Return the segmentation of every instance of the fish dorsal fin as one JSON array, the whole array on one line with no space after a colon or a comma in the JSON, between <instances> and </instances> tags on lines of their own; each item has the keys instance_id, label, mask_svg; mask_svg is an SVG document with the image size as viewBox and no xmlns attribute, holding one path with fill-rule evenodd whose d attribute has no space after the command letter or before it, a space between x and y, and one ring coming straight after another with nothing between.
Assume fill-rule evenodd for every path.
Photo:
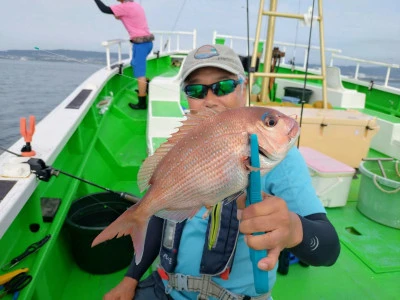
<instances>
[{"instance_id":1,"label":"fish dorsal fin","mask_svg":"<svg viewBox=\"0 0 400 300\"><path fill-rule=\"evenodd\" d=\"M177 132L172 134L172 136L155 151L153 155L147 158L143 163L138 173L138 185L141 192L148 188L151 184L151 178L156 168L159 163L163 158L176 144L201 123L205 120L213 116L222 111L227 110L224 108L213 109L209 108L206 108L197 113L194 110L189 116L188 114L187 119L181 122L182 124Z\"/></svg>"},{"instance_id":2,"label":"fish dorsal fin","mask_svg":"<svg viewBox=\"0 0 400 300\"><path fill-rule=\"evenodd\" d=\"M142 192L150 186L150 180L158 164L161 160L168 152L173 146L173 145L163 145L167 143L165 143L159 147L152 156L147 157L146 159L141 166L138 173L137 182L139 188L141 192Z\"/></svg>"}]
</instances>

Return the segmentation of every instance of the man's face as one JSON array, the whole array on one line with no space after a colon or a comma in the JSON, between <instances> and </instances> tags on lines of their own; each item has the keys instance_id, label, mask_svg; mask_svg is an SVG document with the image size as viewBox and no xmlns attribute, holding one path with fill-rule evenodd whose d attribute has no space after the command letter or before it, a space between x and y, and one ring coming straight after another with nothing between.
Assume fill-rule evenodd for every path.
<instances>
[{"instance_id":1,"label":"man's face","mask_svg":"<svg viewBox=\"0 0 400 300\"><path fill-rule=\"evenodd\" d=\"M209 88L207 95L202 99L195 99L188 97L188 102L190 110L200 111L206 107L211 108L223 107L232 108L237 108L245 106L246 102L246 88L242 87L242 85L238 85L232 93L222 96L216 96ZM224 70L218 68L210 67L205 67L200 69L199 69L190 74L185 83L185 86L191 84L200 84L209 85L222 80L231 79L237 80L238 79L237 75L232 74Z\"/></svg>"}]
</instances>

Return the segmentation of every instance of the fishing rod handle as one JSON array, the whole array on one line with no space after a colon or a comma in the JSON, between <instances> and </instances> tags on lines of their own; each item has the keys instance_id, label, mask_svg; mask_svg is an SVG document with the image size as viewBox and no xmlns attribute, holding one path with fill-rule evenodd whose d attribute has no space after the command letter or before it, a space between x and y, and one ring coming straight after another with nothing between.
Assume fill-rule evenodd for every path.
<instances>
[{"instance_id":1,"label":"fishing rod handle","mask_svg":"<svg viewBox=\"0 0 400 300\"><path fill-rule=\"evenodd\" d=\"M137 197L126 193L121 193L120 196L124 199L129 201L135 204L140 201L140 198Z\"/></svg>"},{"instance_id":2,"label":"fishing rod handle","mask_svg":"<svg viewBox=\"0 0 400 300\"><path fill-rule=\"evenodd\" d=\"M252 167L259 170L252 170L249 175L249 183L247 193L246 203L246 207L252 204L258 203L262 201L261 182L260 166L258 144L258 139L256 134L252 134L250 137L250 163ZM268 254L266 250L255 250L249 247L249 253L253 268L253 273L255 288L256 292L260 294L266 294L269 290L269 283L268 272L258 268L258 263L261 259L265 258ZM265 232L257 232L252 235L258 235L265 234Z\"/></svg>"}]
</instances>

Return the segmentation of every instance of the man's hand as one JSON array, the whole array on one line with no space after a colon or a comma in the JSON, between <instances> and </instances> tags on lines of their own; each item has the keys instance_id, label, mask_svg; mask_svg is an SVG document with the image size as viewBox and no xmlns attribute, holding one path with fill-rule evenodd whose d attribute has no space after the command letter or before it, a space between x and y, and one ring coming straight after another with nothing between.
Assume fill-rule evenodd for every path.
<instances>
[{"instance_id":1,"label":"man's hand","mask_svg":"<svg viewBox=\"0 0 400 300\"><path fill-rule=\"evenodd\" d=\"M302 225L299 217L294 213L288 210L286 203L283 199L263 193L263 201L244 208L246 195L242 195L238 200L238 209L244 209L238 212L238 218L241 219L239 230L245 235L245 240L248 246L256 250L267 250L269 255L258 262L258 267L263 270L267 271L272 270L278 261L280 252L285 248L291 248L301 243L303 236ZM257 235L253 236L252 233L265 232L265 234Z\"/></svg>"},{"instance_id":2,"label":"man's hand","mask_svg":"<svg viewBox=\"0 0 400 300\"><path fill-rule=\"evenodd\" d=\"M124 279L114 288L106 294L103 298L103 300L131 300L133 299L135 295L135 291L138 284L138 280L128 277L124 277Z\"/></svg>"}]
</instances>

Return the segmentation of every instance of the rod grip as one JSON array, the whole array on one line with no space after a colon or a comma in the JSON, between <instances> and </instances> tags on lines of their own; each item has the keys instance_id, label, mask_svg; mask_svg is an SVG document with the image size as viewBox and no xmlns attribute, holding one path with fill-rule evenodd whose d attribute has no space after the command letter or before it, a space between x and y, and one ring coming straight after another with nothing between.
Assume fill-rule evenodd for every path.
<instances>
[{"instance_id":1,"label":"rod grip","mask_svg":"<svg viewBox=\"0 0 400 300\"><path fill-rule=\"evenodd\" d=\"M262 201L261 186L261 180L259 155L258 144L258 139L256 134L252 134L250 137L250 164L256 170L252 170L249 175L249 183L247 191L246 206L257 203ZM266 257L268 253L266 250L255 250L249 247L250 254L250 258L252 263L253 269L253 274L256 292L260 294L266 294L269 290L269 283L268 272L263 270L259 269L257 265L259 260ZM263 232L257 232L252 235L260 235L265 233Z\"/></svg>"}]
</instances>

